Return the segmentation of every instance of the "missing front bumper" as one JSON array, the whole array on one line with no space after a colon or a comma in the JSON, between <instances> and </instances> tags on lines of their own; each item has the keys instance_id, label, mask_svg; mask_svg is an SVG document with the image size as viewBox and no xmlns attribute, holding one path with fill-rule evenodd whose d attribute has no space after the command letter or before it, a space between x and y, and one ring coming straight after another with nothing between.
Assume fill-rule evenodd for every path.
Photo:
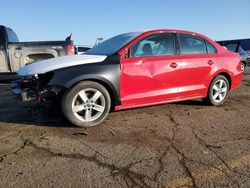
<instances>
[{"instance_id":1,"label":"missing front bumper","mask_svg":"<svg viewBox=\"0 0 250 188\"><path fill-rule=\"evenodd\" d=\"M16 81L11 82L11 87L10 85L12 93L16 96L17 99L22 101L24 102L33 101L31 100L36 100L36 92L33 90L31 90L27 88L22 88L21 83L22 85L22 81L20 80Z\"/></svg>"},{"instance_id":2,"label":"missing front bumper","mask_svg":"<svg viewBox=\"0 0 250 188\"><path fill-rule=\"evenodd\" d=\"M41 89L37 89L39 88L38 85L33 85L35 84L28 81L19 80L17 81L13 81L11 84L11 90L14 95L20 100L24 102L26 102L36 100L40 102L42 102L50 98L54 97L59 96L63 93L64 89L63 87L57 86L48 86Z\"/></svg>"}]
</instances>

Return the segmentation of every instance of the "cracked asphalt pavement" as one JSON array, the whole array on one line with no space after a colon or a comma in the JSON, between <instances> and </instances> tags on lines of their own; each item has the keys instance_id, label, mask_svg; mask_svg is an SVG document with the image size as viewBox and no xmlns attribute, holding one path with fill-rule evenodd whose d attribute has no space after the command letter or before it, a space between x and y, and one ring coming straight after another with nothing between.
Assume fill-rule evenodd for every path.
<instances>
[{"instance_id":1,"label":"cracked asphalt pavement","mask_svg":"<svg viewBox=\"0 0 250 188\"><path fill-rule=\"evenodd\" d=\"M218 107L207 106L202 101L191 101L129 110L111 113L105 121L99 126L87 129L74 127L62 117L59 106L54 104L32 104L24 105L12 96L8 84L0 84L0 187L124 187L229 187L250 188L250 70L245 74L241 87L231 93L229 98L225 105Z\"/></svg>"}]
</instances>

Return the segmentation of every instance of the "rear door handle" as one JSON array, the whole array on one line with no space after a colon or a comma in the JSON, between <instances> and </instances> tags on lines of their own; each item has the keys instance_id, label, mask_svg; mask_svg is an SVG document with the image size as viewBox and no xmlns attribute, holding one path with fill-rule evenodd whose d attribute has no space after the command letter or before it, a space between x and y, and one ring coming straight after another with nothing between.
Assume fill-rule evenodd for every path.
<instances>
[{"instance_id":1,"label":"rear door handle","mask_svg":"<svg viewBox=\"0 0 250 188\"><path fill-rule=\"evenodd\" d=\"M213 65L215 63L211 60L209 60L208 63L208 65Z\"/></svg>"},{"instance_id":2,"label":"rear door handle","mask_svg":"<svg viewBox=\"0 0 250 188\"><path fill-rule=\"evenodd\" d=\"M170 64L170 67L174 69L178 66L177 63L174 62Z\"/></svg>"}]
</instances>

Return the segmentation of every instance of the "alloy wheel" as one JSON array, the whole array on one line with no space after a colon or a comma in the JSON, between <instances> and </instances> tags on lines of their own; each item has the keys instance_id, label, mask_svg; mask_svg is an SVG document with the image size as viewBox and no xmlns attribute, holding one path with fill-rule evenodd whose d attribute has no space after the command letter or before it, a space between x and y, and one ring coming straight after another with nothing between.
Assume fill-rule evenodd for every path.
<instances>
[{"instance_id":1,"label":"alloy wheel","mask_svg":"<svg viewBox=\"0 0 250 188\"><path fill-rule=\"evenodd\" d=\"M90 122L94 121L100 117L103 113L104 112L106 103L104 95L99 91L97 89L91 88L86 88L77 93L74 98L72 102L72 109L73 113L77 119L78 118L81 121L86 122Z\"/></svg>"},{"instance_id":2,"label":"alloy wheel","mask_svg":"<svg viewBox=\"0 0 250 188\"><path fill-rule=\"evenodd\" d=\"M219 103L223 101L224 100L226 96L228 91L228 87L225 81L221 79L216 82L215 83L213 86L212 96L215 102Z\"/></svg>"},{"instance_id":3,"label":"alloy wheel","mask_svg":"<svg viewBox=\"0 0 250 188\"><path fill-rule=\"evenodd\" d=\"M244 74L245 70L245 66L242 62L241 69Z\"/></svg>"}]
</instances>

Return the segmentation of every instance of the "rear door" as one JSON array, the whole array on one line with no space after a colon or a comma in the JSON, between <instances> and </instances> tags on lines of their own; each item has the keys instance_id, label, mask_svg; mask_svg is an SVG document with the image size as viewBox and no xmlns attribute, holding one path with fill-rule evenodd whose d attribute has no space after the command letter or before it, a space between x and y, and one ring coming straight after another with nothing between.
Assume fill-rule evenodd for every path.
<instances>
[{"instance_id":1,"label":"rear door","mask_svg":"<svg viewBox=\"0 0 250 188\"><path fill-rule=\"evenodd\" d=\"M180 57L181 61L180 66L179 94L180 94L181 98L186 98L198 96L206 96L207 90L207 85L210 80L210 75L213 68L217 60L216 49L214 46L204 39L200 37L194 35L188 34L178 34L178 38L180 47L180 53L181 51Z\"/></svg>"},{"instance_id":2,"label":"rear door","mask_svg":"<svg viewBox=\"0 0 250 188\"><path fill-rule=\"evenodd\" d=\"M1 73L5 72L9 72L7 58L6 51L4 43L4 32L3 34L1 28L0 31L0 71Z\"/></svg>"},{"instance_id":3,"label":"rear door","mask_svg":"<svg viewBox=\"0 0 250 188\"><path fill-rule=\"evenodd\" d=\"M180 60L178 54L177 56L175 52L174 39L173 34L169 33L160 33L156 34L150 35L132 45L129 57L121 60L121 95L122 105L129 107L145 105L150 104L156 104L161 102L170 100L178 98L178 73Z\"/></svg>"}]
</instances>

